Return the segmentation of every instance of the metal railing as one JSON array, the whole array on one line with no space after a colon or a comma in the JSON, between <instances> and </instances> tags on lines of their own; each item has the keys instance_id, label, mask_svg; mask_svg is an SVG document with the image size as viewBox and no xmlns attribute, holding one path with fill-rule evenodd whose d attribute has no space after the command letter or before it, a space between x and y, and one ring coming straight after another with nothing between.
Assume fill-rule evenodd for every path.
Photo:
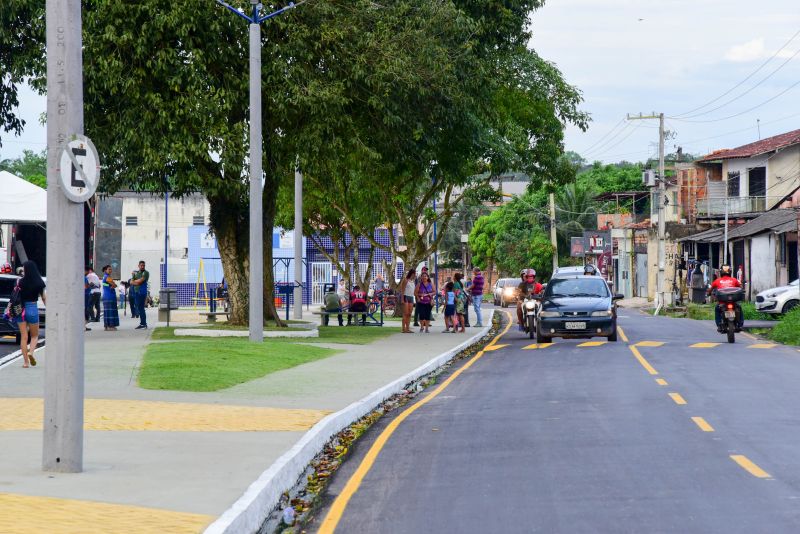
<instances>
[{"instance_id":1,"label":"metal railing","mask_svg":"<svg viewBox=\"0 0 800 534\"><path fill-rule=\"evenodd\" d=\"M724 215L726 208L726 201L729 215L747 213L757 213L766 211L768 206L777 202L783 197L776 196L772 197L764 196L749 196L745 197L709 197L696 200L696 212L698 217L709 216L719 216Z\"/></svg>"}]
</instances>

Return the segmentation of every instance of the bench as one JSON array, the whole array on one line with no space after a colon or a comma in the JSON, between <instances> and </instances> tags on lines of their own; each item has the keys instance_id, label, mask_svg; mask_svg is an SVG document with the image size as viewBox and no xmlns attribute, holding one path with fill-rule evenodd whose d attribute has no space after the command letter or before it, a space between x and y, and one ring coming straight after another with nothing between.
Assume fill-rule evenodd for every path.
<instances>
[{"instance_id":1,"label":"bench","mask_svg":"<svg viewBox=\"0 0 800 534\"><path fill-rule=\"evenodd\" d=\"M230 312L220 311L222 312L200 312L198 315L205 316L208 323L215 323L217 316L222 315L229 319Z\"/></svg>"},{"instance_id":2,"label":"bench","mask_svg":"<svg viewBox=\"0 0 800 534\"><path fill-rule=\"evenodd\" d=\"M345 308L340 311L331 311L321 310L312 312L313 315L320 315L323 319L323 326L325 323L324 318L330 318L330 316L347 315L354 315L356 320L348 325L361 326L383 326L384 323L382 311L379 306L377 309L370 311L369 310L353 312ZM366 320L362 322L360 321L359 316L365 316Z\"/></svg>"}]
</instances>

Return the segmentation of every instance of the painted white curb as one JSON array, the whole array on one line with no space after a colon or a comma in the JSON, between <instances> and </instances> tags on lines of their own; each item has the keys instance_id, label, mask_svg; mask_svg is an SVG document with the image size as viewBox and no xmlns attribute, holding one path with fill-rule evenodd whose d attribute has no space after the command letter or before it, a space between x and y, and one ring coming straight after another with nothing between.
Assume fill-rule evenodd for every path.
<instances>
[{"instance_id":1,"label":"painted white curb","mask_svg":"<svg viewBox=\"0 0 800 534\"><path fill-rule=\"evenodd\" d=\"M174 331L175 336L221 337L245 337L249 336L248 330L221 330L203 329L181 328ZM264 331L262 335L266 338L314 338L319 337L319 332L317 329L309 330L305 329L301 331Z\"/></svg>"},{"instance_id":2,"label":"painted white curb","mask_svg":"<svg viewBox=\"0 0 800 534\"><path fill-rule=\"evenodd\" d=\"M279 501L283 492L293 487L312 460L332 437L351 424L375 409L385 400L402 391L406 385L446 364L464 349L471 345L487 334L491 327L490 323L474 335L454 348L438 356L407 374L337 412L327 416L316 424L288 451L281 456L265 471L259 477L233 505L205 530L205 534L249 534L257 531Z\"/></svg>"}]
</instances>

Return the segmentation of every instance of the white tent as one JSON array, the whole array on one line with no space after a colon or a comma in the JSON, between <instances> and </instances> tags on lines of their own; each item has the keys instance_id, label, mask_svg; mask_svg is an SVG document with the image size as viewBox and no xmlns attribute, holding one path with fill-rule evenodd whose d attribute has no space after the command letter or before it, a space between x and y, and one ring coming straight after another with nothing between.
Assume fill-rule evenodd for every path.
<instances>
[{"instance_id":1,"label":"white tent","mask_svg":"<svg viewBox=\"0 0 800 534\"><path fill-rule=\"evenodd\" d=\"M0 171L0 223L16 224L29 223L46 223L47 211L47 191L33 184L6 171Z\"/></svg>"}]
</instances>

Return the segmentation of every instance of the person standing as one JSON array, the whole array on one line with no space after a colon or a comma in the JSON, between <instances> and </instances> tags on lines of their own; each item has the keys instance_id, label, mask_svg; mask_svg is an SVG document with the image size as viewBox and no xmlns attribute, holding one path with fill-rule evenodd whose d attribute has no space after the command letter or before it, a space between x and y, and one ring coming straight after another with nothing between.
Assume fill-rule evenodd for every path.
<instances>
[{"instance_id":1,"label":"person standing","mask_svg":"<svg viewBox=\"0 0 800 534\"><path fill-rule=\"evenodd\" d=\"M403 298L403 308L402 333L412 333L411 328L411 321L414 305L414 297L416 289L416 272L414 268L408 271L401 285L401 287Z\"/></svg>"},{"instance_id":2,"label":"person standing","mask_svg":"<svg viewBox=\"0 0 800 534\"><path fill-rule=\"evenodd\" d=\"M141 260L138 265L140 270L134 272L131 281L132 289L135 293L135 299L134 297L136 311L140 319L140 323L135 329L147 329L147 325L145 303L147 298L149 277L149 273L145 268L145 261Z\"/></svg>"},{"instance_id":3,"label":"person standing","mask_svg":"<svg viewBox=\"0 0 800 534\"><path fill-rule=\"evenodd\" d=\"M86 266L85 271L90 291L90 295L88 315L89 315L88 320L92 322L99 322L101 313L100 309L100 305L102 293L102 287L100 279L90 266Z\"/></svg>"},{"instance_id":4,"label":"person standing","mask_svg":"<svg viewBox=\"0 0 800 534\"><path fill-rule=\"evenodd\" d=\"M455 295L455 309L457 324L460 324L461 332L464 332L465 324L464 316L467 305L467 295L462 281L463 277L463 273L455 273L453 277L454 278L453 287Z\"/></svg>"},{"instance_id":5,"label":"person standing","mask_svg":"<svg viewBox=\"0 0 800 534\"><path fill-rule=\"evenodd\" d=\"M110 265L105 265L102 270L103 274L102 283L103 316L104 330L116 330L119 325L119 321L116 290L117 286L112 276L112 269Z\"/></svg>"},{"instance_id":6,"label":"person standing","mask_svg":"<svg viewBox=\"0 0 800 534\"><path fill-rule=\"evenodd\" d=\"M417 269L420 273L419 277L416 280L416 284L419 284L422 274L428 274L428 267L421 262ZM421 325L419 325L419 310L415 304L413 315L413 326L417 327Z\"/></svg>"},{"instance_id":7,"label":"person standing","mask_svg":"<svg viewBox=\"0 0 800 534\"><path fill-rule=\"evenodd\" d=\"M340 279L338 283L337 296L338 294L340 305L340 310L347 310L350 305L350 294L346 286L344 279ZM348 318L347 325L350 326L352 319L352 315L348 313ZM339 313L338 318L340 325L343 323L343 317Z\"/></svg>"},{"instance_id":8,"label":"person standing","mask_svg":"<svg viewBox=\"0 0 800 534\"><path fill-rule=\"evenodd\" d=\"M135 297L136 293L132 283L133 278L136 274L136 271L131 271L131 278L128 279L127 284L127 295L129 307L131 311L131 318L138 318L138 313L136 307Z\"/></svg>"},{"instance_id":9,"label":"person standing","mask_svg":"<svg viewBox=\"0 0 800 534\"><path fill-rule=\"evenodd\" d=\"M420 281L416 286L415 297L417 301L416 308L419 315L419 321L421 325L420 329L420 333L428 333L429 331L432 309L432 302L434 294L434 290L433 285L427 272L423 272L420 276Z\"/></svg>"},{"instance_id":10,"label":"person standing","mask_svg":"<svg viewBox=\"0 0 800 534\"><path fill-rule=\"evenodd\" d=\"M479 268L475 267L473 271L472 285L470 290L472 298L473 308L477 322L476 327L482 327L482 315L481 306L484 288L484 278Z\"/></svg>"},{"instance_id":11,"label":"person standing","mask_svg":"<svg viewBox=\"0 0 800 534\"><path fill-rule=\"evenodd\" d=\"M472 279L470 274L467 274L467 278L464 282L465 292L467 296L468 300L467 304L464 310L464 327L471 327L469 317L469 306L472 302L471 288L472 286Z\"/></svg>"},{"instance_id":12,"label":"person standing","mask_svg":"<svg viewBox=\"0 0 800 534\"><path fill-rule=\"evenodd\" d=\"M20 300L22 305L22 314L15 319L19 326L20 334L20 346L23 357L23 367L27 368L37 364L34 354L38 344L39 330L39 317L38 300L40 296L46 305L45 284L35 263L31 260L24 262L22 278L18 280Z\"/></svg>"}]
</instances>

